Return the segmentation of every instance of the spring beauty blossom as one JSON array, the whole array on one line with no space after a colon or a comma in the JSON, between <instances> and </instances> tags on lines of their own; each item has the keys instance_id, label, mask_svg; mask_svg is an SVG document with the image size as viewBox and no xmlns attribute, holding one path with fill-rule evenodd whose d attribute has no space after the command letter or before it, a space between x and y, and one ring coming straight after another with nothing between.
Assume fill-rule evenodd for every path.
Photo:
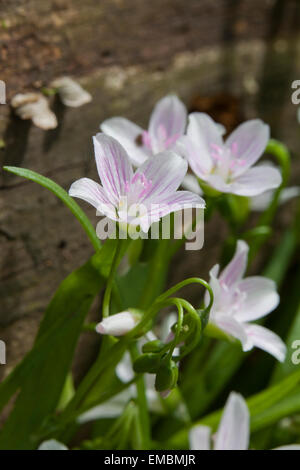
<instances>
[{"instance_id":1,"label":"spring beauty blossom","mask_svg":"<svg viewBox=\"0 0 300 470\"><path fill-rule=\"evenodd\" d=\"M143 232L147 232L153 222L157 222L162 217L178 210L195 207L204 208L205 204L203 199L194 193L187 191L177 191L187 171L187 162L174 152L165 151L150 159L134 172L128 155L124 148L113 138L99 132L93 139L97 169L102 185L88 178L82 178L74 182L71 186L69 192L71 196L80 198L91 204L100 212L116 222L142 227Z\"/></svg>"},{"instance_id":2,"label":"spring beauty blossom","mask_svg":"<svg viewBox=\"0 0 300 470\"><path fill-rule=\"evenodd\" d=\"M277 187L281 184L282 179L279 170L268 165L261 165L253 166L262 155L267 145L270 135L270 127L258 119L247 121L236 128L224 142L223 135L225 131L224 127L216 123L206 113L191 113L189 117L186 135L181 137L176 143L177 151L180 147L180 152L188 161L191 168L200 180L219 192L251 197Z\"/></svg>"},{"instance_id":3,"label":"spring beauty blossom","mask_svg":"<svg viewBox=\"0 0 300 470\"><path fill-rule=\"evenodd\" d=\"M101 322L97 324L96 328L96 332L100 334L105 335L122 336L126 334L134 328L140 319L140 316L129 311L124 311L104 318Z\"/></svg>"},{"instance_id":4,"label":"spring beauty blossom","mask_svg":"<svg viewBox=\"0 0 300 470\"><path fill-rule=\"evenodd\" d=\"M157 102L150 117L148 130L144 130L139 126L127 119L122 117L114 117L106 120L99 126L105 134L109 135L119 141L128 153L134 166L138 167L142 164L150 157L166 150L171 150L178 139L184 134L187 121L187 112L184 104L174 95L168 95Z\"/></svg>"},{"instance_id":5,"label":"spring beauty blossom","mask_svg":"<svg viewBox=\"0 0 300 470\"><path fill-rule=\"evenodd\" d=\"M189 433L190 450L211 450L211 439L213 442L213 450L248 450L249 446L249 439L250 435L249 431L250 425L250 417L248 407L246 401L239 393L231 392L227 400L217 432L211 437L211 431L210 427L202 425L197 425L192 427ZM273 450L300 450L300 445L294 444L278 447Z\"/></svg>"},{"instance_id":6,"label":"spring beauty blossom","mask_svg":"<svg viewBox=\"0 0 300 470\"><path fill-rule=\"evenodd\" d=\"M267 315L276 308L279 302L279 296L277 292L275 283L271 280L261 276L251 276L243 279L247 266L248 252L248 246L246 242L240 240L237 244L235 255L231 261L218 276L219 270L219 265L215 265L210 272L210 282L214 295L214 302L210 314L209 323L231 336L237 339L241 342L243 350L248 351L255 347L257 347L269 353L283 363L286 355L286 347L282 340L274 333L261 325L250 323ZM205 296L205 303L208 304L209 300L209 296Z\"/></svg>"}]
</instances>

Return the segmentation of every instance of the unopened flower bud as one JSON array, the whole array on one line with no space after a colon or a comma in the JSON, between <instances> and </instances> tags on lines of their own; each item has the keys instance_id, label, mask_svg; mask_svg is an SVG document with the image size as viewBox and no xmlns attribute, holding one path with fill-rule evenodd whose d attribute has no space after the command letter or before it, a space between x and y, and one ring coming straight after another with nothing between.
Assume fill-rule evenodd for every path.
<instances>
[{"instance_id":1,"label":"unopened flower bud","mask_svg":"<svg viewBox=\"0 0 300 470\"><path fill-rule=\"evenodd\" d=\"M157 339L146 343L142 346L142 352L145 353L158 353L164 349L166 345L161 341Z\"/></svg>"},{"instance_id":2,"label":"unopened flower bud","mask_svg":"<svg viewBox=\"0 0 300 470\"><path fill-rule=\"evenodd\" d=\"M172 389L176 386L178 378L178 369L174 361L167 360L162 362L158 370L156 377L155 383L155 387L158 392L161 392Z\"/></svg>"},{"instance_id":3,"label":"unopened flower bud","mask_svg":"<svg viewBox=\"0 0 300 470\"><path fill-rule=\"evenodd\" d=\"M139 316L136 314L129 311L125 311L114 315L112 315L102 320L96 327L96 331L102 335L123 336L129 332L135 327L139 320Z\"/></svg>"},{"instance_id":4,"label":"unopened flower bud","mask_svg":"<svg viewBox=\"0 0 300 470\"><path fill-rule=\"evenodd\" d=\"M158 369L160 365L161 358L158 354L148 353L147 354L143 354L136 359L133 365L133 368L135 372L140 373L155 373Z\"/></svg>"}]
</instances>

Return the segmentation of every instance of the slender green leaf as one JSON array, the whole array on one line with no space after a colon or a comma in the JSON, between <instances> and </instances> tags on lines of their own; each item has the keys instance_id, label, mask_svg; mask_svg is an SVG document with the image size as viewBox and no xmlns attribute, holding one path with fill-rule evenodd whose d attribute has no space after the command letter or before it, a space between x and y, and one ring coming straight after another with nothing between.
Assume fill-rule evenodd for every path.
<instances>
[{"instance_id":1,"label":"slender green leaf","mask_svg":"<svg viewBox=\"0 0 300 470\"><path fill-rule=\"evenodd\" d=\"M70 368L76 344L82 328L83 322L92 302L105 280L103 273L107 273L107 266L112 260L114 253L115 241L111 240L106 243L97 254L92 257L86 264L72 273L62 282L47 309L41 324L34 348L18 367L17 372L13 372L0 387L0 402L7 400L8 395L21 388L13 410L5 424L0 435L0 449L33 449L37 444L38 431L49 416L56 410L66 378Z\"/></svg>"},{"instance_id":2,"label":"slender green leaf","mask_svg":"<svg viewBox=\"0 0 300 470\"><path fill-rule=\"evenodd\" d=\"M71 198L67 192L60 186L54 182L50 179L39 174L31 170L10 166L5 166L4 169L5 170L16 175L23 177L39 184L49 190L53 193L68 207L78 220L86 232L95 250L98 251L100 248L101 244L96 234L95 229L88 218L73 198Z\"/></svg>"}]
</instances>

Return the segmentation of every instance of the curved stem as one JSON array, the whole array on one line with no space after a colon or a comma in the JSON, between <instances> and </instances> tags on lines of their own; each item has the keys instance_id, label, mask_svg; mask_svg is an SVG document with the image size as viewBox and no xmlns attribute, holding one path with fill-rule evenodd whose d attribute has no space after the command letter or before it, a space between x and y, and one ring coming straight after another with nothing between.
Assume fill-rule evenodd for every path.
<instances>
[{"instance_id":1,"label":"curved stem","mask_svg":"<svg viewBox=\"0 0 300 470\"><path fill-rule=\"evenodd\" d=\"M209 312L213 304L214 299L214 295L211 287L207 282L200 278L194 277L193 278L189 278L179 283L172 287L162 294L155 300L158 302L162 302L168 298L166 297L168 297L182 288L187 285L195 283L196 284L200 284L208 290L210 297L210 301L208 305L205 310Z\"/></svg>"},{"instance_id":2,"label":"curved stem","mask_svg":"<svg viewBox=\"0 0 300 470\"><path fill-rule=\"evenodd\" d=\"M183 309L182 304L179 299L173 298L175 299L170 299L175 306L177 307L178 313L178 319L177 323L176 332L173 340L169 349L168 355L167 355L170 360L171 358L174 350L179 341L179 337L181 332L183 320Z\"/></svg>"}]
</instances>

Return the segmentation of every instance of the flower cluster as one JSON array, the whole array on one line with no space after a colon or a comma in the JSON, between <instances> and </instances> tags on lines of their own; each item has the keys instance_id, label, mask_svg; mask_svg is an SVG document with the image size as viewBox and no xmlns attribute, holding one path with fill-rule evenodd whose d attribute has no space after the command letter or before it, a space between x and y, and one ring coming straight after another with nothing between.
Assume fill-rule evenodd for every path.
<instances>
[{"instance_id":1,"label":"flower cluster","mask_svg":"<svg viewBox=\"0 0 300 470\"><path fill-rule=\"evenodd\" d=\"M101 214L118 223L121 231L131 226L139 227L144 233L148 232L152 224L168 214L188 208L205 207L205 203L199 194L205 193L208 198L230 194L249 198L266 197L270 202L273 193L282 183L281 172L270 164L256 164L266 149L270 136L269 126L257 119L244 122L224 140L225 128L203 113L193 113L189 115L183 103L175 96L170 95L159 101L152 112L147 130L124 118L116 117L104 121L100 127L102 132L93 138L96 164L101 184L87 178L81 178L72 184L69 191L70 195L84 200L94 206ZM118 367L118 374L121 381L131 381L133 372L156 374L156 379L147 384L146 392L156 402L158 390L165 396L177 383L179 362L199 342L200 334L239 342L243 351L249 351L255 347L262 349L283 363L286 356L286 346L279 336L260 324L262 319L279 305L279 297L274 281L262 276L245 276L248 264L248 244L236 235L236 251L230 262L220 270L220 266L216 265L211 269L209 285L201 283L207 288L201 309L196 309L185 300L171 298L169 303L178 307L178 315L163 342L156 338L142 344L140 355L128 369L129 354L125 356ZM214 438L214 449L247 449L249 445L249 413L245 399L233 392L229 398L218 430ZM113 315L106 314L95 330L102 335L123 336L137 331L143 322L143 311L138 315L130 309ZM190 449L211 449L211 431L208 427L200 425L193 428L190 433ZM132 387L110 403L113 410L119 410L135 393ZM83 421L103 414L103 405L81 417ZM187 175L188 166L193 174ZM180 190L181 185L190 190ZM124 380L121 370L126 372ZM151 326L152 316L147 324Z\"/></svg>"}]
</instances>

